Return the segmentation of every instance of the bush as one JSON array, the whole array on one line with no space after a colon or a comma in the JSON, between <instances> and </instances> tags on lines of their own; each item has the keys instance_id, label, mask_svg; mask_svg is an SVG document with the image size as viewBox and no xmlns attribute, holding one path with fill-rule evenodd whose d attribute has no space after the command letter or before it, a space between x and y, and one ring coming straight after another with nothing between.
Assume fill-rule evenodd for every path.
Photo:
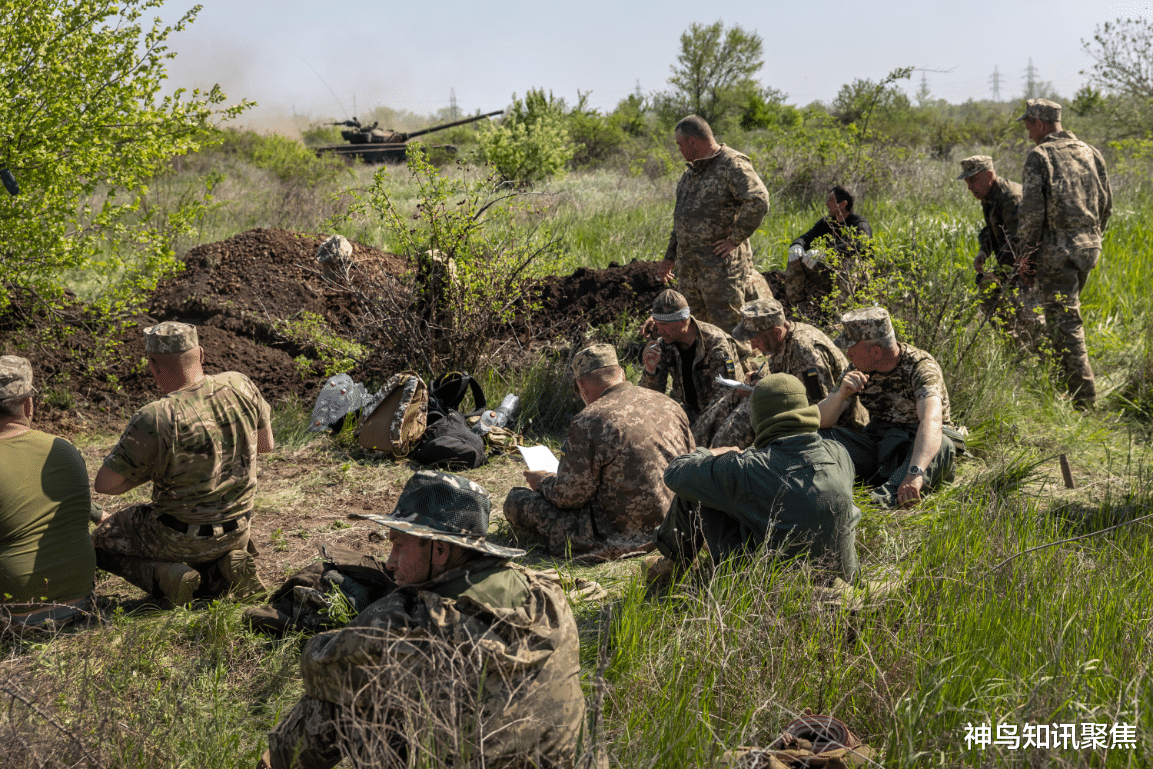
<instances>
[{"instance_id":1,"label":"bush","mask_svg":"<svg viewBox=\"0 0 1153 769\"><path fill-rule=\"evenodd\" d=\"M479 132L480 157L493 165L503 180L524 183L545 179L560 174L575 154L576 148L568 129L564 102L541 90L530 90L522 101L513 96L513 102L499 125L488 124Z\"/></svg>"}]
</instances>

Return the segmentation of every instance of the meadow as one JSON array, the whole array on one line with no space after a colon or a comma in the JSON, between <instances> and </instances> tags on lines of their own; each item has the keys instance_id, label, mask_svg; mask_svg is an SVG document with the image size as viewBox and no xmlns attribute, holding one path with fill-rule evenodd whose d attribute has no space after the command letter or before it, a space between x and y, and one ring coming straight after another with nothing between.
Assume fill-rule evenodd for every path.
<instances>
[{"instance_id":1,"label":"meadow","mask_svg":"<svg viewBox=\"0 0 1153 769\"><path fill-rule=\"evenodd\" d=\"M804 564L785 564L765 554L750 566L647 596L634 560L591 567L530 553L526 564L601 582L609 597L573 604L581 629L583 678L590 707L589 750L601 750L619 767L710 767L731 747L767 744L805 708L839 717L875 751L870 766L954 766L1141 767L1153 765L1153 613L1150 440L1153 411L1153 291L1153 201L1145 187L1146 169L1125 166L1114 178L1115 206L1100 261L1082 297L1089 346L1101 394L1098 408L1078 413L1055 385L1052 369L994 332L975 309L971 271L981 210L956 177L958 158L988 148L1008 177L1017 178L1022 147L958 148L948 158L906 157L888 180L865 185L856 209L871 221L890 277L876 289L893 311L904 339L935 354L949 383L954 419L970 430L969 450L955 482L907 512L878 509L862 491L858 547L867 580L892 589L859 592L839 601L816 589ZM101 618L52 638L10 642L0 648L0 750L5 766L230 767L255 765L269 730L299 697L299 636L272 642L241 625L241 605L228 599L187 610L157 611L123 582L100 574ZM270 544L263 573L273 581L309 562L319 541L353 542L382 556L384 540L344 514L362 503L387 510L412 468L368 461L340 440L303 431L311 403L276 404L277 450L264 458L256 514ZM623 163L541 184L528 194L560 246L556 260L536 266L542 274L661 257L670 231L675 174L634 173ZM207 154L184 159L155 186L156 206L175 199L212 173L215 202L184 249L258 226L320 232L374 172L363 166L283 174L239 155ZM525 369L481 371L491 398L510 390L526 394L522 423L532 440L559 446L569 412L557 411L555 366L545 358ZM820 203L773 188L773 205L752 243L761 270L783 268L787 244L825 212ZM495 512L510 488L521 483L521 466L506 456L467 474L492 492ZM344 235L387 250L395 245L378 219L360 217L342 224ZM117 435L76 435L92 475ZM404 170L393 168L385 184L400 207L416 204ZM598 334L632 342L645 309ZM109 276L74 276L80 294L94 294ZM505 522L494 513L493 539L513 542ZM1064 487L1058 456L1068 457L1076 488ZM750 156L768 158L767 149L750 146ZM140 488L124 501L147 498Z\"/></svg>"}]
</instances>

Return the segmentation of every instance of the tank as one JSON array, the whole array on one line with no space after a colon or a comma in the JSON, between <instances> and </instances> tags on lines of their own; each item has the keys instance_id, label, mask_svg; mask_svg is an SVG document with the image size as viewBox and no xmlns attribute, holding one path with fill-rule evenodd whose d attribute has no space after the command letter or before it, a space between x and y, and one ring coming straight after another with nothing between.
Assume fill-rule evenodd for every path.
<instances>
[{"instance_id":1,"label":"tank","mask_svg":"<svg viewBox=\"0 0 1153 769\"><path fill-rule=\"evenodd\" d=\"M400 132L379 128L378 122L364 127L357 118L330 124L344 127L340 135L348 143L318 147L315 151L318 155L335 154L344 157L359 158L368 163L405 163L407 141L416 137L503 114L503 109L433 126L412 132ZM434 148L455 152L456 148L452 145L433 145Z\"/></svg>"}]
</instances>

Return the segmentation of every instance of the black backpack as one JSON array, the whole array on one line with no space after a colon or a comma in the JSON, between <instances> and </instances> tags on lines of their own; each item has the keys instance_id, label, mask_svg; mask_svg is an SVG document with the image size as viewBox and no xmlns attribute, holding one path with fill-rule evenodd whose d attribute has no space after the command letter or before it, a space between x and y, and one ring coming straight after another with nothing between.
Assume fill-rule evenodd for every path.
<instances>
[{"instance_id":1,"label":"black backpack","mask_svg":"<svg viewBox=\"0 0 1153 769\"><path fill-rule=\"evenodd\" d=\"M435 379L430 388L426 430L420 442L411 452L409 457L420 464L441 469L476 469L487 461L484 439L469 428L465 417L457 409L468 390L472 391L475 409L471 414L478 414L486 410L487 402L479 383L466 373L452 372Z\"/></svg>"}]
</instances>

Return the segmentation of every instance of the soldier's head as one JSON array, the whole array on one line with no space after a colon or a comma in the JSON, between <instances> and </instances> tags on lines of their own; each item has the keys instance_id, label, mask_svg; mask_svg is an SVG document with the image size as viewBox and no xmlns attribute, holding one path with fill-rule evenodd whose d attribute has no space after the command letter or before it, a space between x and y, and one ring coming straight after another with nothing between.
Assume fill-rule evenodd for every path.
<instances>
[{"instance_id":1,"label":"soldier's head","mask_svg":"<svg viewBox=\"0 0 1153 769\"><path fill-rule=\"evenodd\" d=\"M160 388L167 394L197 381L203 377L203 349L199 346L196 328L188 324L168 321L144 329L145 351L148 357L151 372Z\"/></svg>"},{"instance_id":2,"label":"soldier's head","mask_svg":"<svg viewBox=\"0 0 1153 769\"><path fill-rule=\"evenodd\" d=\"M495 556L507 559L523 555L525 551L496 545L487 541L491 504L490 496L484 488L462 476L431 470L420 470L406 484L392 513L372 520L388 528L392 547L386 566L399 586L415 585L428 581L485 556Z\"/></svg>"},{"instance_id":3,"label":"soldier's head","mask_svg":"<svg viewBox=\"0 0 1153 769\"><path fill-rule=\"evenodd\" d=\"M1055 102L1044 99L1029 99L1024 113L1016 120L1024 122L1030 140L1037 144L1050 134L1062 130L1061 121L1062 106Z\"/></svg>"},{"instance_id":4,"label":"soldier's head","mask_svg":"<svg viewBox=\"0 0 1153 769\"><path fill-rule=\"evenodd\" d=\"M740 309L739 314L741 319L732 332L733 338L739 341L747 341L760 354L774 354L782 348L791 324L786 318L782 305L774 298L770 297L745 304Z\"/></svg>"},{"instance_id":5,"label":"soldier's head","mask_svg":"<svg viewBox=\"0 0 1153 769\"><path fill-rule=\"evenodd\" d=\"M673 289L665 289L654 300L651 311L651 315L656 332L661 339L668 343L684 343L691 344L693 335L691 331L692 326L690 308L684 296Z\"/></svg>"},{"instance_id":6,"label":"soldier's head","mask_svg":"<svg viewBox=\"0 0 1153 769\"><path fill-rule=\"evenodd\" d=\"M837 221L843 222L847 216L853 209L854 197L848 189L840 185L836 185L830 192L826 199L826 205L830 216Z\"/></svg>"},{"instance_id":7,"label":"soldier's head","mask_svg":"<svg viewBox=\"0 0 1153 769\"><path fill-rule=\"evenodd\" d=\"M689 115L678 122L675 131L675 140L684 159L689 162L710 156L720 147L716 142L710 126L703 118L695 115Z\"/></svg>"},{"instance_id":8,"label":"soldier's head","mask_svg":"<svg viewBox=\"0 0 1153 769\"><path fill-rule=\"evenodd\" d=\"M977 155L960 160L962 172L956 179L965 181L969 190L977 200L984 200L991 189L996 178L992 157L985 155Z\"/></svg>"},{"instance_id":9,"label":"soldier's head","mask_svg":"<svg viewBox=\"0 0 1153 769\"><path fill-rule=\"evenodd\" d=\"M883 307L869 307L849 311L841 316L842 333L834 342L843 350L850 361L859 371L889 371L896 364L899 348L889 314Z\"/></svg>"},{"instance_id":10,"label":"soldier's head","mask_svg":"<svg viewBox=\"0 0 1153 769\"><path fill-rule=\"evenodd\" d=\"M614 348L607 344L597 344L581 350L574 356L572 367L575 384L583 402L587 405L593 403L608 389L625 381L624 369L620 367Z\"/></svg>"},{"instance_id":11,"label":"soldier's head","mask_svg":"<svg viewBox=\"0 0 1153 769\"><path fill-rule=\"evenodd\" d=\"M34 414L33 396L35 392L31 364L27 359L13 355L0 356L0 425L13 422L29 424Z\"/></svg>"}]
</instances>

